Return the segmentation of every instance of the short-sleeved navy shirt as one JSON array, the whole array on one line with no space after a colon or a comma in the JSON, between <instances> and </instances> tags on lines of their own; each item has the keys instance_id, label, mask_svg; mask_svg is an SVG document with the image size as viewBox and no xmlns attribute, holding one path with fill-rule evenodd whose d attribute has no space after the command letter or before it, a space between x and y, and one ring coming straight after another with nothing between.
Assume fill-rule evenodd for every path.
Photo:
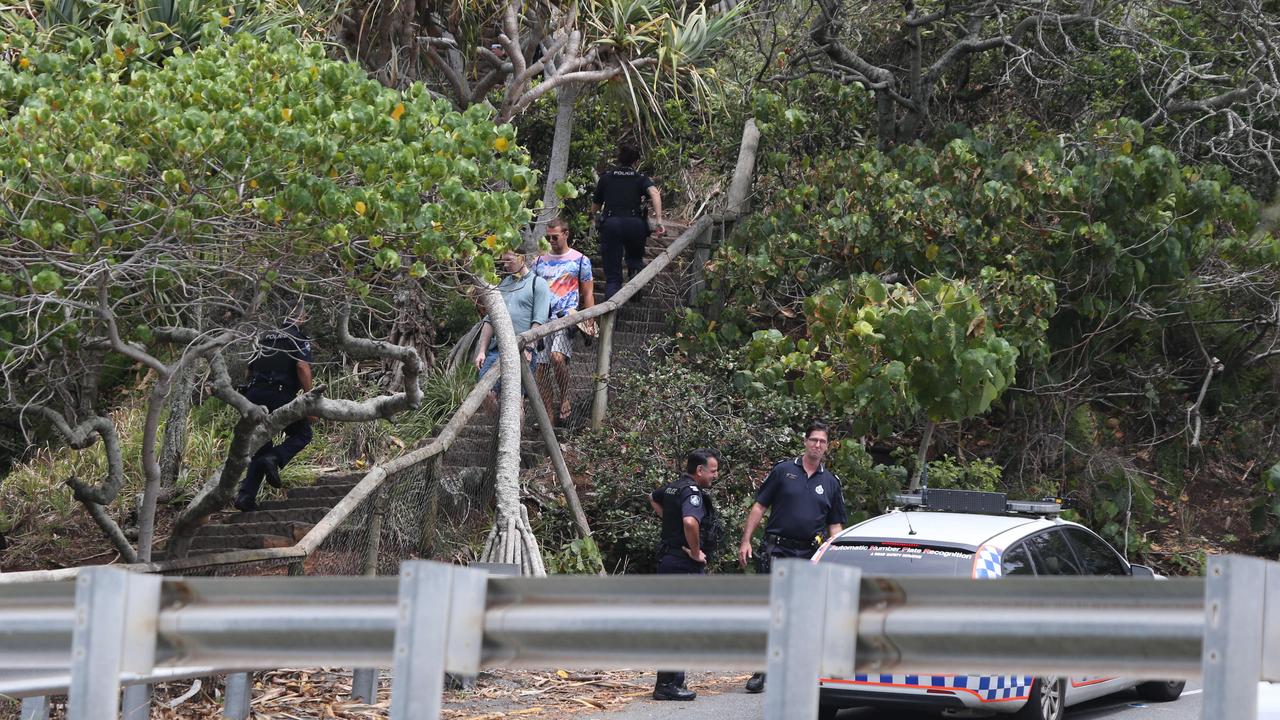
<instances>
[{"instance_id":1,"label":"short-sleeved navy shirt","mask_svg":"<svg viewBox=\"0 0 1280 720\"><path fill-rule=\"evenodd\" d=\"M254 382L268 383L281 385L287 391L296 393L300 388L296 368L298 362L313 363L312 345L309 338L295 324L288 324L278 330L268 332L259 337L257 354L250 364L251 378Z\"/></svg>"},{"instance_id":2,"label":"short-sleeved navy shirt","mask_svg":"<svg viewBox=\"0 0 1280 720\"><path fill-rule=\"evenodd\" d=\"M757 493L755 501L771 510L765 532L800 541L811 540L818 535L824 535L827 527L833 524L843 525L846 521L846 512L839 478L822 466L811 476L804 470L800 456L777 463L772 470Z\"/></svg>"},{"instance_id":3,"label":"short-sleeved navy shirt","mask_svg":"<svg viewBox=\"0 0 1280 720\"><path fill-rule=\"evenodd\" d=\"M700 488L696 484L680 489L680 501L682 517L691 517L701 523L705 515L705 502ZM662 506L665 486L654 490L651 494L652 500Z\"/></svg>"},{"instance_id":4,"label":"short-sleeved navy shirt","mask_svg":"<svg viewBox=\"0 0 1280 720\"><path fill-rule=\"evenodd\" d=\"M607 216L642 217L641 204L647 189L655 185L648 176L631 168L617 167L605 172L598 181L593 196L593 202L602 205Z\"/></svg>"}]
</instances>

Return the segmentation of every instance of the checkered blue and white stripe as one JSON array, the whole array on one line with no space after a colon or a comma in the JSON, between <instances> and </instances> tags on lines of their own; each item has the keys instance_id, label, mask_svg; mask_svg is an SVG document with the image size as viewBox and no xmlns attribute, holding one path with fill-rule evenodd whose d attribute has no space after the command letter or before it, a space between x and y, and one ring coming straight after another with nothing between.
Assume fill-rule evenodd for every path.
<instances>
[{"instance_id":1,"label":"checkered blue and white stripe","mask_svg":"<svg viewBox=\"0 0 1280 720\"><path fill-rule=\"evenodd\" d=\"M981 701L988 702L1007 700L1025 699L1029 697L1033 680L1032 676L975 676L953 675L873 675L859 674L854 677L854 682L874 684L902 686L914 686L921 689L940 688L966 689L974 692Z\"/></svg>"},{"instance_id":2,"label":"checkered blue and white stripe","mask_svg":"<svg viewBox=\"0 0 1280 720\"><path fill-rule=\"evenodd\" d=\"M975 555L973 577L977 579L998 578L1002 575L1001 561L1002 549L983 544Z\"/></svg>"}]
</instances>

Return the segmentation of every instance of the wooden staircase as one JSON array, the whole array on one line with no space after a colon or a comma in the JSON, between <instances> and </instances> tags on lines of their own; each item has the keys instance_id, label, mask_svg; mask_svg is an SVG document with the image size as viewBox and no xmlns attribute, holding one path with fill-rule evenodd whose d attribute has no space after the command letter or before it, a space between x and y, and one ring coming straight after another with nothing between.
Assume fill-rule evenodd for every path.
<instances>
[{"instance_id":1,"label":"wooden staircase","mask_svg":"<svg viewBox=\"0 0 1280 720\"><path fill-rule=\"evenodd\" d=\"M234 550L286 547L294 545L360 481L366 471L323 474L312 485L287 489L285 499L260 501L258 511L218 513L208 524L198 529L192 541L190 555ZM639 368L648 360L644 350L656 337L668 337L680 308L684 306L689 280L687 254L670 263L647 287L642 301L630 300L617 314L614 331L612 365L613 370ZM481 410L472 417L442 458L442 473L450 492L464 495L473 503L492 504L493 489L491 476L496 432L496 420ZM596 345L586 349L577 341L570 366L570 392L573 404L571 428L585 427L590 416L598 354ZM525 468L534 467L546 458L546 450L532 412L526 412L521 447L521 465ZM645 261L653 260L686 226L668 222L666 236L650 238ZM604 269L594 264L596 302L604 302ZM556 434L563 436L572 430L560 427Z\"/></svg>"}]
</instances>

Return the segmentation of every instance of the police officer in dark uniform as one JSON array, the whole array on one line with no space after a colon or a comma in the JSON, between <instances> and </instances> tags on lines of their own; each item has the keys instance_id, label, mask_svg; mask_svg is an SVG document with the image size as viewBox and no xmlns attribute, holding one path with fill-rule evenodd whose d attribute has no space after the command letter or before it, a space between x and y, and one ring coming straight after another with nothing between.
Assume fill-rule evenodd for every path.
<instances>
[{"instance_id":1,"label":"police officer in dark uniform","mask_svg":"<svg viewBox=\"0 0 1280 720\"><path fill-rule=\"evenodd\" d=\"M257 352L249 367L249 384L245 394L250 401L274 411L292 400L299 391L310 391L312 387L312 351L310 339L300 329L306 315L300 311L281 328L262 334L259 338ZM241 511L257 510L256 497L263 477L272 487L281 488L280 470L312 440L311 418L303 418L285 427L285 441L275 446L270 438L254 455L233 504Z\"/></svg>"},{"instance_id":2,"label":"police officer in dark uniform","mask_svg":"<svg viewBox=\"0 0 1280 720\"><path fill-rule=\"evenodd\" d=\"M639 152L633 145L624 144L619 146L616 166L604 172L598 181L594 192L592 209L597 219L605 279L605 300L613 296L623 285L622 267L624 254L629 277L634 277L643 267L645 241L650 233L649 224L642 206L646 193L651 202L657 222L656 234L665 234L662 224L663 215L660 190L648 176L637 171L634 166L639 159Z\"/></svg>"},{"instance_id":3,"label":"police officer in dark uniform","mask_svg":"<svg viewBox=\"0 0 1280 720\"><path fill-rule=\"evenodd\" d=\"M686 472L675 481L654 491L649 497L650 503L663 522L657 573L662 574L706 574L707 554L713 553L723 536L723 526L710 498L705 492L719 475L719 453L710 449L699 449L688 453L686 461ZM659 671L653 695L654 700L691 701L697 694L686 687L684 671Z\"/></svg>"},{"instance_id":4,"label":"police officer in dark uniform","mask_svg":"<svg viewBox=\"0 0 1280 720\"><path fill-rule=\"evenodd\" d=\"M826 538L840 532L847 519L840 479L825 468L823 461L829 445L829 427L821 421L814 421L805 430L805 454L795 458L784 460L776 464L757 493L755 502L749 511L738 553L740 565L745 568L747 561L753 557L751 540L767 509L770 515L758 553L754 555L758 573L769 573L773 558L810 558ZM746 685L747 692L758 693L764 690L765 673L755 673Z\"/></svg>"}]
</instances>

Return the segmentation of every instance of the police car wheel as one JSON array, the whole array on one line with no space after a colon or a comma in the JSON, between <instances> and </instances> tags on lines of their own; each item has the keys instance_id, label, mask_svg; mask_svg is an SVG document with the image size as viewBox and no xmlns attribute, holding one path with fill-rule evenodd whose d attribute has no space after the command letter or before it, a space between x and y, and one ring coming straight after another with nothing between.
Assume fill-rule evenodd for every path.
<instances>
[{"instance_id":1,"label":"police car wheel","mask_svg":"<svg viewBox=\"0 0 1280 720\"><path fill-rule=\"evenodd\" d=\"M1179 699L1185 687L1185 681L1153 681L1140 684L1135 688L1142 699L1151 702L1171 702Z\"/></svg>"},{"instance_id":2,"label":"police car wheel","mask_svg":"<svg viewBox=\"0 0 1280 720\"><path fill-rule=\"evenodd\" d=\"M1064 680L1060 678L1036 678L1033 683L1032 691L1025 705L1014 717L1018 720L1062 720L1064 714L1065 684Z\"/></svg>"}]
</instances>

